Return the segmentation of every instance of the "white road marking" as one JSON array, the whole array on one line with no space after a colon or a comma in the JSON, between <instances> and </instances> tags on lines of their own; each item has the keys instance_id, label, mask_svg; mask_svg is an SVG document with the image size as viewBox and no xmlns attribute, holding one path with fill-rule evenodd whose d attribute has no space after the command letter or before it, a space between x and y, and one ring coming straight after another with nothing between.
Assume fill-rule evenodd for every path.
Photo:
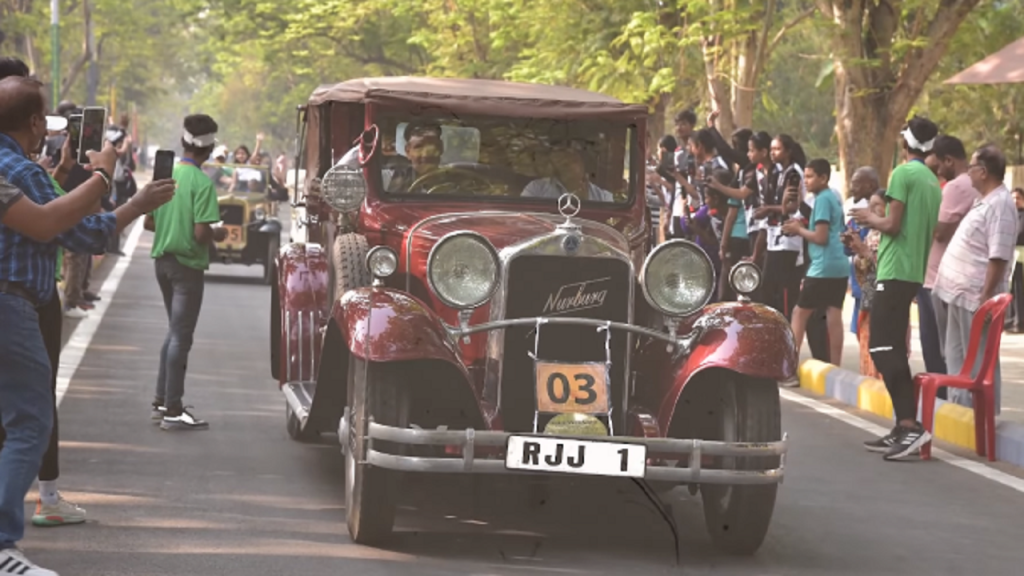
<instances>
[{"instance_id":1,"label":"white road marking","mask_svg":"<svg viewBox=\"0 0 1024 576\"><path fill-rule=\"evenodd\" d=\"M143 230L141 218L133 225L123 249L125 256L120 257L105 280L98 294L101 298L85 318L79 320L68 341L61 350L60 363L58 371L56 393L56 402L59 406L88 349L97 330L129 265Z\"/></svg>"},{"instance_id":2,"label":"white road marking","mask_svg":"<svg viewBox=\"0 0 1024 576\"><path fill-rule=\"evenodd\" d=\"M961 457L937 448L933 442L932 457L1010 488L1024 494L1024 479L1011 475L980 462ZM787 390L780 389L780 396L784 399L805 406L825 415L836 419L876 436L887 434L890 430L831 405Z\"/></svg>"}]
</instances>

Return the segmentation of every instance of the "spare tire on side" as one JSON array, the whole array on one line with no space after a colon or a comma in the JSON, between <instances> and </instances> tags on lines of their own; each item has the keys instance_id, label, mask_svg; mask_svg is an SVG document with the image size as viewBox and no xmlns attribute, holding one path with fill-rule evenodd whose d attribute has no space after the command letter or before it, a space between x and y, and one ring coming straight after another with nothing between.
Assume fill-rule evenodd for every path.
<instances>
[{"instance_id":1,"label":"spare tire on side","mask_svg":"<svg viewBox=\"0 0 1024 576\"><path fill-rule=\"evenodd\" d=\"M372 277L366 265L366 258L369 248L366 238L360 234L350 233L336 237L332 246L330 274L330 291L331 307L346 292L353 289L370 286L372 282Z\"/></svg>"}]
</instances>

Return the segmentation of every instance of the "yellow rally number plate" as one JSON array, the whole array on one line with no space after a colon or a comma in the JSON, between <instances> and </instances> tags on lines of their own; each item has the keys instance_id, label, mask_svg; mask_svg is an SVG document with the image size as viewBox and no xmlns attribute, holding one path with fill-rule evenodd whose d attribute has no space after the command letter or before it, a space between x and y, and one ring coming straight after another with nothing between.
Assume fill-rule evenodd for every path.
<instances>
[{"instance_id":1,"label":"yellow rally number plate","mask_svg":"<svg viewBox=\"0 0 1024 576\"><path fill-rule=\"evenodd\" d=\"M228 244L237 245L244 242L244 236L243 229L241 226L225 225L223 227L226 231L226 238L219 244Z\"/></svg>"},{"instance_id":2,"label":"yellow rally number plate","mask_svg":"<svg viewBox=\"0 0 1024 576\"><path fill-rule=\"evenodd\" d=\"M609 410L609 383L605 363L558 363L536 362L536 394L538 411L544 413L571 413L606 414Z\"/></svg>"}]
</instances>

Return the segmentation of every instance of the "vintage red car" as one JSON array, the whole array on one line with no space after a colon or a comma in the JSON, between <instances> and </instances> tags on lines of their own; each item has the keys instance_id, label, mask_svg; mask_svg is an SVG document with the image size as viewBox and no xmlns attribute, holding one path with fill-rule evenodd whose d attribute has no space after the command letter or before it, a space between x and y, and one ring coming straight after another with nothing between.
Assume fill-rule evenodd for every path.
<instances>
[{"instance_id":1,"label":"vintage red car","mask_svg":"<svg viewBox=\"0 0 1024 576\"><path fill-rule=\"evenodd\" d=\"M684 485L702 495L707 527L715 543L731 553L750 554L761 545L769 525L786 454L777 382L792 379L798 362L790 327L777 311L748 301L708 305L716 278L709 258L697 245L677 239L650 249L644 191L646 109L580 89L493 81L390 77L351 80L318 88L301 110L300 164L307 171L298 206L307 238L281 248L278 260L279 279L272 289L271 369L285 396L288 434L300 441L336 431L344 454L347 524L355 542L377 544L392 533L399 482L413 473L574 474L630 477L663 489ZM728 280L745 295L761 282L756 266L745 264L733 269Z\"/></svg>"}]
</instances>

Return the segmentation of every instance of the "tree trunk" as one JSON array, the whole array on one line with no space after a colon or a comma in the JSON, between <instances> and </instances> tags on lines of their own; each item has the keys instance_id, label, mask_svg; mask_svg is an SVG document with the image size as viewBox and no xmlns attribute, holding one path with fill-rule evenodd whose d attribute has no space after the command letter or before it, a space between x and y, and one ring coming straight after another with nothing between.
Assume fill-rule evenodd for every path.
<instances>
[{"instance_id":1,"label":"tree trunk","mask_svg":"<svg viewBox=\"0 0 1024 576\"><path fill-rule=\"evenodd\" d=\"M731 91L726 82L727 72L719 66L719 62L726 58L725 52L720 48L723 40L719 37L714 38L706 38L703 44L704 63L709 93L714 108L720 112L717 122L718 129L725 134L730 134L734 129L734 122ZM704 125L703 119L698 118L698 128Z\"/></svg>"},{"instance_id":2,"label":"tree trunk","mask_svg":"<svg viewBox=\"0 0 1024 576\"><path fill-rule=\"evenodd\" d=\"M737 75L732 88L732 104L734 127L752 128L755 97L759 78L758 61L760 50L759 36L753 32L737 42L738 58L736 64Z\"/></svg>"},{"instance_id":3,"label":"tree trunk","mask_svg":"<svg viewBox=\"0 0 1024 576\"><path fill-rule=\"evenodd\" d=\"M650 136L648 146L648 155L656 149L658 140L664 135L668 133L668 111L672 103L672 94L664 93L657 96L654 102L653 111L649 121L648 132Z\"/></svg>"},{"instance_id":4,"label":"tree trunk","mask_svg":"<svg viewBox=\"0 0 1024 576\"><path fill-rule=\"evenodd\" d=\"M86 74L87 87L86 106L96 106L99 81L99 72L95 34L94 26L91 13L91 8L88 0L84 0L83 5L85 32L85 40L86 44L85 51L88 57L88 66Z\"/></svg>"},{"instance_id":5,"label":"tree trunk","mask_svg":"<svg viewBox=\"0 0 1024 576\"><path fill-rule=\"evenodd\" d=\"M37 65L37 56L32 37L30 33L26 33L23 37L23 49L27 62L26 62L32 73L39 75L39 71Z\"/></svg>"},{"instance_id":6,"label":"tree trunk","mask_svg":"<svg viewBox=\"0 0 1024 576\"><path fill-rule=\"evenodd\" d=\"M904 118L909 110L889 110L889 98L886 94L858 95L859 88L851 81L849 72L837 61L835 71L836 125L841 170L844 176L842 185L844 198L847 183L854 170L863 166L875 167L884 186L891 170L896 140L889 128L889 118Z\"/></svg>"},{"instance_id":7,"label":"tree trunk","mask_svg":"<svg viewBox=\"0 0 1024 576\"><path fill-rule=\"evenodd\" d=\"M908 40L898 35L902 28L901 15L905 6L898 0L816 0L821 12L833 22L837 29L834 36L836 107L837 116L836 133L839 144L840 166L844 174L844 194L850 174L860 166L873 166L885 183L892 169L899 131L960 25L980 0L943 0L929 23L925 24L926 11L917 10L910 34L917 46L908 50L898 59L893 58L893 45L898 40Z\"/></svg>"}]
</instances>

